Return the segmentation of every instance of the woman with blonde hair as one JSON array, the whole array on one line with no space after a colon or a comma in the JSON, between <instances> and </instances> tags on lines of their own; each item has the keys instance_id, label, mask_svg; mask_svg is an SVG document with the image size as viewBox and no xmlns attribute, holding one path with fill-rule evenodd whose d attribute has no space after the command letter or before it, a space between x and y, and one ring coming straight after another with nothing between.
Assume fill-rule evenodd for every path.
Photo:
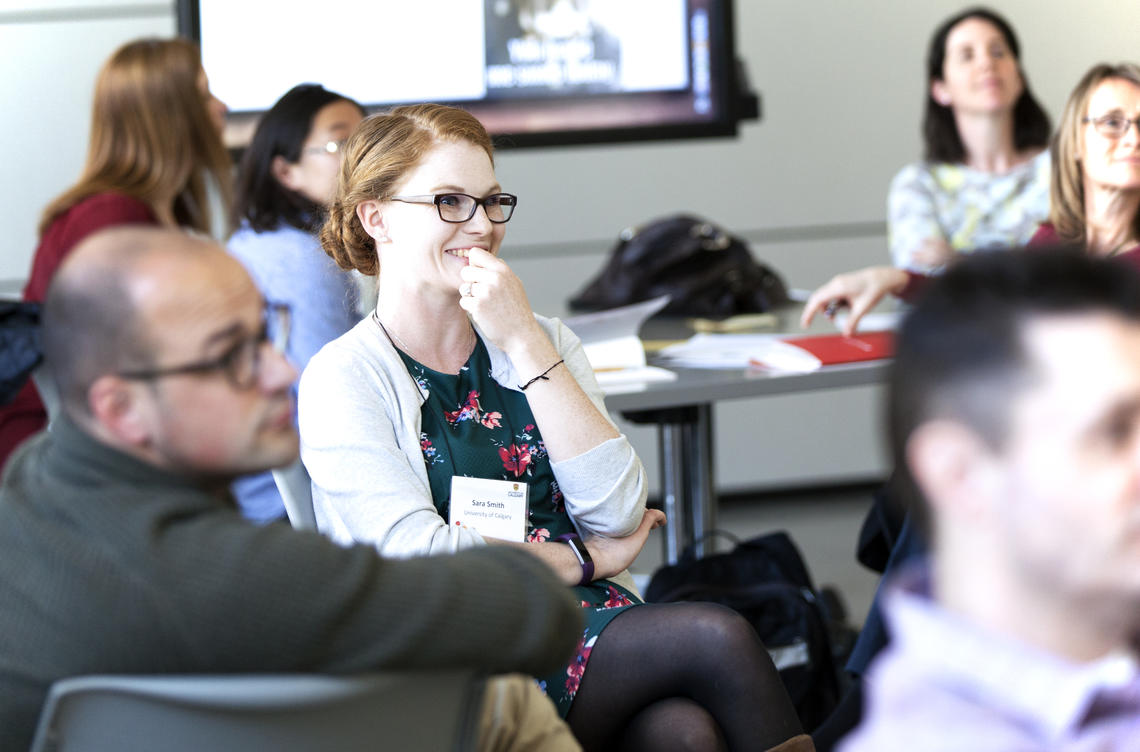
<instances>
[{"instance_id":1,"label":"woman with blonde hair","mask_svg":"<svg viewBox=\"0 0 1140 752\"><path fill-rule=\"evenodd\" d=\"M1065 242L1082 244L1093 254L1122 257L1140 265L1140 120L1140 66L1130 63L1098 64L1088 71L1072 92L1064 110L1053 144L1050 219L1038 231L1034 238L1035 243Z\"/></svg>"},{"instance_id":2,"label":"woman with blonde hair","mask_svg":"<svg viewBox=\"0 0 1140 752\"><path fill-rule=\"evenodd\" d=\"M611 422L580 342L561 322L534 314L519 280L498 253L519 198L504 191L495 176L491 140L478 120L460 109L422 104L367 118L350 137L322 238L323 246L342 267L378 275L379 299L374 313L316 354L303 374L298 392L302 458L312 477L315 512L321 530L339 542L372 544L385 556L441 555L479 545L515 545L548 563L579 598L587 627L569 664L540 682L586 749L769 749L800 734L798 719L771 660L748 622L731 610L708 603L642 604L627 569L664 515L646 508L645 473L629 442ZM515 532L489 531L482 520L508 518ZM409 583L408 620L415 620L415 583ZM528 504L516 511L501 511L521 493ZM488 511L461 519L450 519L461 508ZM790 744L811 745L801 735Z\"/></svg>"},{"instance_id":3,"label":"woman with blonde hair","mask_svg":"<svg viewBox=\"0 0 1140 752\"><path fill-rule=\"evenodd\" d=\"M94 93L88 154L80 180L46 207L39 226L40 240L24 292L25 301L42 302L56 269L76 244L99 229L122 224L149 224L183 228L206 234L212 229L206 189L212 180L227 207L230 202L230 158L221 138L226 108L210 91L197 46L179 38L138 40L125 44L112 54L98 74ZM46 423L45 409L30 381L11 404L0 410L0 467L14 448Z\"/></svg>"}]
</instances>

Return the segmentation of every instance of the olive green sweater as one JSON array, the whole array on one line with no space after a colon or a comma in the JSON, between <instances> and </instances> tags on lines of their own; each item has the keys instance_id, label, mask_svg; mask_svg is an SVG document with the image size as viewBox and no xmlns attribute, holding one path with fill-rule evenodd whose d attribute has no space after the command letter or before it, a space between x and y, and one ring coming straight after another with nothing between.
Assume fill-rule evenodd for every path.
<instances>
[{"instance_id":1,"label":"olive green sweater","mask_svg":"<svg viewBox=\"0 0 1140 752\"><path fill-rule=\"evenodd\" d=\"M60 677L96 673L359 672L380 669L469 667L490 672L520 671L535 674L556 668L572 652L582 618L568 591L542 563L522 551L484 547L452 556L404 560L383 559L368 547L342 548L314 533L298 532L281 523L258 527L241 519L228 495L207 493L192 479L172 475L95 441L64 417L12 458L0 489L0 750L27 750L49 685Z\"/></svg>"}]
</instances>

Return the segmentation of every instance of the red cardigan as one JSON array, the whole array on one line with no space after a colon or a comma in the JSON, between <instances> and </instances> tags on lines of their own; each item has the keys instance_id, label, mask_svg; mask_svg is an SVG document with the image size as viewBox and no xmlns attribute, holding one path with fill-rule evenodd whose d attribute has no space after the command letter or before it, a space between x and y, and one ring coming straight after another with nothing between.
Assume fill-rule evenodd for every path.
<instances>
[{"instance_id":1,"label":"red cardigan","mask_svg":"<svg viewBox=\"0 0 1140 752\"><path fill-rule=\"evenodd\" d=\"M75 246L90 234L107 227L130 224L144 224L157 225L158 221L150 207L140 200L119 194L102 193L84 199L60 215L48 226L35 253L31 271L23 296L26 301L42 302L45 298L49 284L59 266ZM47 420L46 411L33 383L30 379L11 403L0 408L0 469L17 446L46 425Z\"/></svg>"}]
</instances>

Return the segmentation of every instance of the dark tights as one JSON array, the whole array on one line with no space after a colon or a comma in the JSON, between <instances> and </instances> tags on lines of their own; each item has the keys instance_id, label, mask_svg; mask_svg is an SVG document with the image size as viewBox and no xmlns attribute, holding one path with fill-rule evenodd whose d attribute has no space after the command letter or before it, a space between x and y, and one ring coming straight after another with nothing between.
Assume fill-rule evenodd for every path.
<instances>
[{"instance_id":1,"label":"dark tights","mask_svg":"<svg viewBox=\"0 0 1140 752\"><path fill-rule=\"evenodd\" d=\"M597 750L765 750L802 732L796 713L770 657L750 624L733 610L711 603L644 604L621 613L607 626L594 645L577 693L566 720L586 752Z\"/></svg>"}]
</instances>

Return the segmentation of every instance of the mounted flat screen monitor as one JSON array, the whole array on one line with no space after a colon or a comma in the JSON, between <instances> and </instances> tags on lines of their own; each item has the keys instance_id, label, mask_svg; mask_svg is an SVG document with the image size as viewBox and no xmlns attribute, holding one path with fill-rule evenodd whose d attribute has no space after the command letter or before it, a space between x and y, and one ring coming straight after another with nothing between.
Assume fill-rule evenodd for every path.
<instances>
[{"instance_id":1,"label":"mounted flat screen monitor","mask_svg":"<svg viewBox=\"0 0 1140 752\"><path fill-rule=\"evenodd\" d=\"M238 149L247 143L258 115L295 84L312 81L362 102L370 112L406 103L439 102L464 107L481 119L500 146L532 146L735 135L739 119L756 116L756 97L741 94L734 52L731 0L319 0L279 0L271 5L257 0L178 0L180 32L199 42L212 89L230 108L227 143Z\"/></svg>"}]
</instances>

